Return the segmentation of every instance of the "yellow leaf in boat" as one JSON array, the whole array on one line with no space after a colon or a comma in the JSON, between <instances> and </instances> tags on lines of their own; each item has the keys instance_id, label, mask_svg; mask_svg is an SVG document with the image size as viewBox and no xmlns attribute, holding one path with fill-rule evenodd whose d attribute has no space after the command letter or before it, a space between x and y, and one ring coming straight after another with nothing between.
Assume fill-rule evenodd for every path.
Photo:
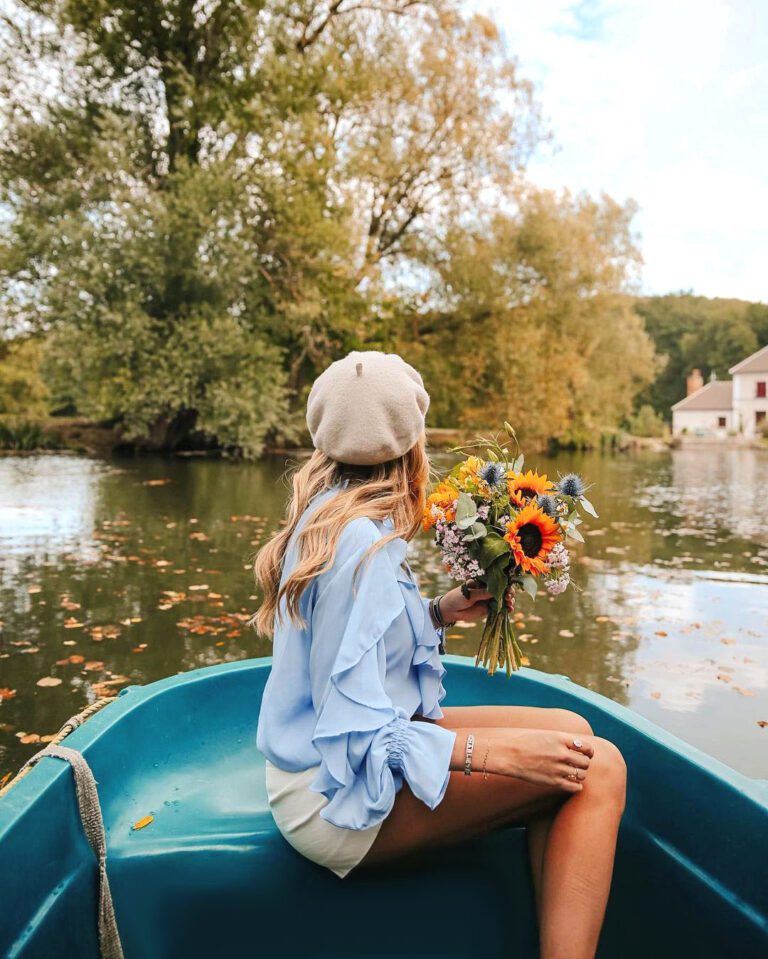
<instances>
[{"instance_id":1,"label":"yellow leaf in boat","mask_svg":"<svg viewBox=\"0 0 768 959\"><path fill-rule=\"evenodd\" d=\"M132 829L137 830L143 828L152 822L155 817L151 814L144 817L133 824Z\"/></svg>"}]
</instances>

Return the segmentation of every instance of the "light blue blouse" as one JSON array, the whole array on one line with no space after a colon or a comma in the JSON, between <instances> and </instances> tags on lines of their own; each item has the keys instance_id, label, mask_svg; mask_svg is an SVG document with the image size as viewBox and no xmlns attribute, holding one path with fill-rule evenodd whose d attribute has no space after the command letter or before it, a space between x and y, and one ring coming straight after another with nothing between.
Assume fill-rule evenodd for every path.
<instances>
[{"instance_id":1,"label":"light blue blouse","mask_svg":"<svg viewBox=\"0 0 768 959\"><path fill-rule=\"evenodd\" d=\"M439 704L446 694L441 681L446 671L439 654L440 635L430 618L427 598L421 596L412 572L403 566L408 543L399 536L380 549L361 568L355 580L356 596L352 595L352 575L366 549L393 529L392 522L360 517L347 522L340 536L333 566L313 579L300 596L300 608L308 626L300 630L286 616L274 632L272 668L264 690L257 731L257 747L271 763L289 772L320 766L309 788L329 799L319 816L336 826L360 830L381 822L391 810L404 781L430 809L442 801L450 778L449 768L456 732L435 724L411 719L416 713L433 720L443 717ZM297 560L296 537L314 508L341 488L337 485L314 496L288 542L280 584L289 576Z\"/></svg>"}]
</instances>

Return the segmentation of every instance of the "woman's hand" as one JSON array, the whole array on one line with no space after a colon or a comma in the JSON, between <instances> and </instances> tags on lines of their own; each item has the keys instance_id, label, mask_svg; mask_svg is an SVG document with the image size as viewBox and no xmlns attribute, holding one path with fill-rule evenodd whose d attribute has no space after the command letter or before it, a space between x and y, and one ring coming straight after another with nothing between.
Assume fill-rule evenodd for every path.
<instances>
[{"instance_id":1,"label":"woman's hand","mask_svg":"<svg viewBox=\"0 0 768 959\"><path fill-rule=\"evenodd\" d=\"M490 738L486 771L518 778L537 784L554 785L570 792L580 792L595 750L586 737L557 731L538 730L507 737ZM577 775L577 781L566 777Z\"/></svg>"},{"instance_id":2,"label":"woman's hand","mask_svg":"<svg viewBox=\"0 0 768 959\"><path fill-rule=\"evenodd\" d=\"M488 601L492 598L492 594L479 586L474 587L469 583L470 599L466 598L462 592L461 587L457 587L444 594L440 600L440 609L444 622L452 622L458 620L472 622L486 618L488 614ZM513 588L508 588L505 592L505 602L509 613L515 612L515 594Z\"/></svg>"}]
</instances>

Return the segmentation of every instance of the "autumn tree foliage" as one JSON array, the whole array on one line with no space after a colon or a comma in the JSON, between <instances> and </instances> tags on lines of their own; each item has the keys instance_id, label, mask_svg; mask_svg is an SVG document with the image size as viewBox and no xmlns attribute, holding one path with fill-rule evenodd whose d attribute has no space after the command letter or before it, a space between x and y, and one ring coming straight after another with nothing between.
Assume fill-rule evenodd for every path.
<instances>
[{"instance_id":1,"label":"autumn tree foliage","mask_svg":"<svg viewBox=\"0 0 768 959\"><path fill-rule=\"evenodd\" d=\"M519 417L531 439L587 435L627 414L634 395L653 375L652 349L627 299L638 254L631 234L632 206L536 190L524 178L529 155L546 136L534 96L491 20L465 13L459 0L158 0L15 0L2 22L0 74L4 135L0 148L3 224L0 240L1 320L6 336L32 336L39 344L51 404L120 423L129 438L171 448L196 434L255 457L268 437L300 438L306 389L325 364L352 348L398 349L429 376L432 425L481 425Z\"/></svg>"}]
</instances>

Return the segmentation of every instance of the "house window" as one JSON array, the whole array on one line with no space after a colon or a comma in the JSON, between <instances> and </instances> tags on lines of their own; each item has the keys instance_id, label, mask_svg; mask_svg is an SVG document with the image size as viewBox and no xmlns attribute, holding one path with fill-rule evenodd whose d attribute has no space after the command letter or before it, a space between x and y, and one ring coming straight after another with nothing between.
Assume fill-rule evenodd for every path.
<instances>
[{"instance_id":1,"label":"house window","mask_svg":"<svg viewBox=\"0 0 768 959\"><path fill-rule=\"evenodd\" d=\"M756 411L755 416L755 422L756 426L761 426L766 420L766 411L760 410L761 411Z\"/></svg>"},{"instance_id":2,"label":"house window","mask_svg":"<svg viewBox=\"0 0 768 959\"><path fill-rule=\"evenodd\" d=\"M756 384L756 398L766 398L766 381L758 381Z\"/></svg>"},{"instance_id":3,"label":"house window","mask_svg":"<svg viewBox=\"0 0 768 959\"><path fill-rule=\"evenodd\" d=\"M719 416L718 419L718 428L725 428L726 426L726 417L724 416Z\"/></svg>"}]
</instances>

